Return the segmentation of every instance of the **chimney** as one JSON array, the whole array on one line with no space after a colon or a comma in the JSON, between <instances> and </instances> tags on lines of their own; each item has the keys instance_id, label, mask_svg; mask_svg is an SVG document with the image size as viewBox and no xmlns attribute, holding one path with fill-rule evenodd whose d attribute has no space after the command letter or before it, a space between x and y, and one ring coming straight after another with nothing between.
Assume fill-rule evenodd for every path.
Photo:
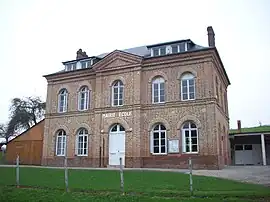
<instances>
[{"instance_id":1,"label":"chimney","mask_svg":"<svg viewBox=\"0 0 270 202\"><path fill-rule=\"evenodd\" d=\"M79 49L77 52L76 60L77 59L81 59L86 58L89 56L85 53L87 52L83 52L82 49Z\"/></svg>"},{"instance_id":2,"label":"chimney","mask_svg":"<svg viewBox=\"0 0 270 202\"><path fill-rule=\"evenodd\" d=\"M215 47L215 34L213 29L212 26L208 26L207 28L208 38L208 46L211 47Z\"/></svg>"},{"instance_id":3,"label":"chimney","mask_svg":"<svg viewBox=\"0 0 270 202\"><path fill-rule=\"evenodd\" d=\"M241 120L237 120L237 128L240 133L241 131Z\"/></svg>"}]
</instances>

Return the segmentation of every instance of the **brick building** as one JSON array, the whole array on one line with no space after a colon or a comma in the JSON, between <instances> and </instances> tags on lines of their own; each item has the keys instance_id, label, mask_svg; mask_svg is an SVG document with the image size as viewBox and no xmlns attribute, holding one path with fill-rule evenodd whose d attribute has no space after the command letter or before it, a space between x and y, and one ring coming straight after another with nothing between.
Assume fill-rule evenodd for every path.
<instances>
[{"instance_id":1,"label":"brick building","mask_svg":"<svg viewBox=\"0 0 270 202\"><path fill-rule=\"evenodd\" d=\"M144 46L123 50L118 50L108 53L90 57L80 49L75 60L63 62L64 70L44 77L48 80L47 97L47 104L44 135L43 156L42 165L63 165L63 156L67 156L69 166L101 167L114 166L119 165L119 157L123 158L124 167L142 167L187 168L187 157L193 157L194 168L222 169L230 160L228 134L229 126L227 96L227 88L230 83L215 45L215 35L211 26L207 28L209 46L205 47L195 44L189 39Z\"/></svg>"}]
</instances>

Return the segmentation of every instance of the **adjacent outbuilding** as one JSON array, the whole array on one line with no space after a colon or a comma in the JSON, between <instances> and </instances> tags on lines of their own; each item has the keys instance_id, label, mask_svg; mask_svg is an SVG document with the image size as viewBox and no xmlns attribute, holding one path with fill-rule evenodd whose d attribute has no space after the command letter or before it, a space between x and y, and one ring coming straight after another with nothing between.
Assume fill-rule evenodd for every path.
<instances>
[{"instance_id":1,"label":"adjacent outbuilding","mask_svg":"<svg viewBox=\"0 0 270 202\"><path fill-rule=\"evenodd\" d=\"M262 126L246 128L241 128L241 122L242 121L238 120L238 128L230 131L231 154L232 160L232 165L270 165L270 126Z\"/></svg>"},{"instance_id":2,"label":"adjacent outbuilding","mask_svg":"<svg viewBox=\"0 0 270 202\"><path fill-rule=\"evenodd\" d=\"M20 158L20 164L35 165L41 165L42 153L43 142L44 126L44 120L42 120L34 126L19 135L15 138L8 142L6 150L6 160L8 164L13 164L17 161L16 160L18 154Z\"/></svg>"}]
</instances>

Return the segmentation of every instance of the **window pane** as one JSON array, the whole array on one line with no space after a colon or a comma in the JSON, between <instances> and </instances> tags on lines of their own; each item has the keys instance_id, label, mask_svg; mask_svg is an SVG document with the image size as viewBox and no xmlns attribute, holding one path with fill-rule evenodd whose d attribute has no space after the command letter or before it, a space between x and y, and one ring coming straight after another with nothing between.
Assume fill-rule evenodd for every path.
<instances>
[{"instance_id":1,"label":"window pane","mask_svg":"<svg viewBox=\"0 0 270 202\"><path fill-rule=\"evenodd\" d=\"M187 86L187 80L182 80L182 84L183 88L185 86Z\"/></svg>"},{"instance_id":2,"label":"window pane","mask_svg":"<svg viewBox=\"0 0 270 202\"><path fill-rule=\"evenodd\" d=\"M125 131L124 127L121 125L120 126L120 131Z\"/></svg>"},{"instance_id":3,"label":"window pane","mask_svg":"<svg viewBox=\"0 0 270 202\"><path fill-rule=\"evenodd\" d=\"M153 134L153 138L156 139L160 138L159 137L159 133L158 132L154 132Z\"/></svg>"},{"instance_id":4,"label":"window pane","mask_svg":"<svg viewBox=\"0 0 270 202\"><path fill-rule=\"evenodd\" d=\"M189 128L189 123L188 122L184 124L183 128Z\"/></svg>"},{"instance_id":5,"label":"window pane","mask_svg":"<svg viewBox=\"0 0 270 202\"><path fill-rule=\"evenodd\" d=\"M172 46L172 53L177 53L178 51L178 47L176 46Z\"/></svg>"},{"instance_id":6,"label":"window pane","mask_svg":"<svg viewBox=\"0 0 270 202\"><path fill-rule=\"evenodd\" d=\"M187 130L185 130L185 137L189 137L189 131Z\"/></svg>"},{"instance_id":7,"label":"window pane","mask_svg":"<svg viewBox=\"0 0 270 202\"><path fill-rule=\"evenodd\" d=\"M191 123L191 128L196 128L196 125L193 123Z\"/></svg>"},{"instance_id":8,"label":"window pane","mask_svg":"<svg viewBox=\"0 0 270 202\"><path fill-rule=\"evenodd\" d=\"M160 82L160 89L163 90L164 90L165 84L163 81L161 84Z\"/></svg>"},{"instance_id":9,"label":"window pane","mask_svg":"<svg viewBox=\"0 0 270 202\"><path fill-rule=\"evenodd\" d=\"M164 48L160 48L160 55L165 55L166 53L166 51L165 46Z\"/></svg>"},{"instance_id":10,"label":"window pane","mask_svg":"<svg viewBox=\"0 0 270 202\"><path fill-rule=\"evenodd\" d=\"M119 100L119 105L123 105L123 100L121 100L123 99Z\"/></svg>"},{"instance_id":11,"label":"window pane","mask_svg":"<svg viewBox=\"0 0 270 202\"><path fill-rule=\"evenodd\" d=\"M243 145L235 145L235 150L243 150Z\"/></svg>"},{"instance_id":12,"label":"window pane","mask_svg":"<svg viewBox=\"0 0 270 202\"><path fill-rule=\"evenodd\" d=\"M154 99L154 103L155 103L159 102L158 97L159 96L155 96Z\"/></svg>"},{"instance_id":13,"label":"window pane","mask_svg":"<svg viewBox=\"0 0 270 202\"><path fill-rule=\"evenodd\" d=\"M198 150L197 149L197 145L192 145L192 152L197 152Z\"/></svg>"},{"instance_id":14,"label":"window pane","mask_svg":"<svg viewBox=\"0 0 270 202\"><path fill-rule=\"evenodd\" d=\"M189 99L195 99L195 94L194 93L190 93L189 95Z\"/></svg>"},{"instance_id":15,"label":"window pane","mask_svg":"<svg viewBox=\"0 0 270 202\"><path fill-rule=\"evenodd\" d=\"M183 100L187 100L188 99L188 95L187 94L183 94Z\"/></svg>"},{"instance_id":16,"label":"window pane","mask_svg":"<svg viewBox=\"0 0 270 202\"><path fill-rule=\"evenodd\" d=\"M153 49L153 52L154 56L158 56L159 54L159 50L157 49Z\"/></svg>"},{"instance_id":17,"label":"window pane","mask_svg":"<svg viewBox=\"0 0 270 202\"><path fill-rule=\"evenodd\" d=\"M189 144L190 142L190 138L186 138L186 144Z\"/></svg>"},{"instance_id":18,"label":"window pane","mask_svg":"<svg viewBox=\"0 0 270 202\"><path fill-rule=\"evenodd\" d=\"M120 87L119 89L120 93L123 93L123 87Z\"/></svg>"},{"instance_id":19,"label":"window pane","mask_svg":"<svg viewBox=\"0 0 270 202\"><path fill-rule=\"evenodd\" d=\"M162 146L165 145L165 139L161 139L161 144Z\"/></svg>"},{"instance_id":20,"label":"window pane","mask_svg":"<svg viewBox=\"0 0 270 202\"><path fill-rule=\"evenodd\" d=\"M197 138L191 138L192 144L197 144Z\"/></svg>"},{"instance_id":21,"label":"window pane","mask_svg":"<svg viewBox=\"0 0 270 202\"><path fill-rule=\"evenodd\" d=\"M165 102L165 97L166 96L162 95L160 97L160 102Z\"/></svg>"},{"instance_id":22,"label":"window pane","mask_svg":"<svg viewBox=\"0 0 270 202\"><path fill-rule=\"evenodd\" d=\"M112 132L116 132L117 130L117 125L113 125L115 126L111 129Z\"/></svg>"},{"instance_id":23,"label":"window pane","mask_svg":"<svg viewBox=\"0 0 270 202\"><path fill-rule=\"evenodd\" d=\"M189 81L189 85L192 86L194 86L194 79L190 79Z\"/></svg>"},{"instance_id":24,"label":"window pane","mask_svg":"<svg viewBox=\"0 0 270 202\"><path fill-rule=\"evenodd\" d=\"M187 94L187 86L183 86L182 88L182 92L183 94Z\"/></svg>"},{"instance_id":25,"label":"window pane","mask_svg":"<svg viewBox=\"0 0 270 202\"><path fill-rule=\"evenodd\" d=\"M157 146L159 145L159 139L155 139L157 140L154 140L154 144L152 145Z\"/></svg>"},{"instance_id":26,"label":"window pane","mask_svg":"<svg viewBox=\"0 0 270 202\"><path fill-rule=\"evenodd\" d=\"M197 137L197 131L195 130L191 130L191 137Z\"/></svg>"},{"instance_id":27,"label":"window pane","mask_svg":"<svg viewBox=\"0 0 270 202\"><path fill-rule=\"evenodd\" d=\"M166 153L165 146L161 146L161 153Z\"/></svg>"},{"instance_id":28,"label":"window pane","mask_svg":"<svg viewBox=\"0 0 270 202\"><path fill-rule=\"evenodd\" d=\"M165 132L161 132L161 138L165 138Z\"/></svg>"},{"instance_id":29,"label":"window pane","mask_svg":"<svg viewBox=\"0 0 270 202\"><path fill-rule=\"evenodd\" d=\"M186 152L190 152L190 150L189 145L186 145Z\"/></svg>"},{"instance_id":30,"label":"window pane","mask_svg":"<svg viewBox=\"0 0 270 202\"><path fill-rule=\"evenodd\" d=\"M166 130L166 127L164 125L160 125L160 129L162 130Z\"/></svg>"},{"instance_id":31,"label":"window pane","mask_svg":"<svg viewBox=\"0 0 270 202\"><path fill-rule=\"evenodd\" d=\"M185 50L185 43L181 43L180 46L180 52L186 51Z\"/></svg>"},{"instance_id":32,"label":"window pane","mask_svg":"<svg viewBox=\"0 0 270 202\"><path fill-rule=\"evenodd\" d=\"M189 93L194 93L195 89L194 86L189 86Z\"/></svg>"},{"instance_id":33,"label":"window pane","mask_svg":"<svg viewBox=\"0 0 270 202\"><path fill-rule=\"evenodd\" d=\"M154 130L159 130L159 126L161 125L156 125L154 128Z\"/></svg>"},{"instance_id":34,"label":"window pane","mask_svg":"<svg viewBox=\"0 0 270 202\"><path fill-rule=\"evenodd\" d=\"M252 145L244 145L244 150L252 150Z\"/></svg>"},{"instance_id":35,"label":"window pane","mask_svg":"<svg viewBox=\"0 0 270 202\"><path fill-rule=\"evenodd\" d=\"M159 147L154 147L154 153L159 153Z\"/></svg>"},{"instance_id":36,"label":"window pane","mask_svg":"<svg viewBox=\"0 0 270 202\"><path fill-rule=\"evenodd\" d=\"M114 105L117 106L118 104L118 100L114 100Z\"/></svg>"}]
</instances>

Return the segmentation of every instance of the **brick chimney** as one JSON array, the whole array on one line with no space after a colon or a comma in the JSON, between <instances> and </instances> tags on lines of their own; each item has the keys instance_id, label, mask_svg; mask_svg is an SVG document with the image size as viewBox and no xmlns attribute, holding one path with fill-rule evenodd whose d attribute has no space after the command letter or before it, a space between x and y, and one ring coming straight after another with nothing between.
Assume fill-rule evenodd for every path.
<instances>
[{"instance_id":1,"label":"brick chimney","mask_svg":"<svg viewBox=\"0 0 270 202\"><path fill-rule=\"evenodd\" d=\"M208 26L207 28L208 38L208 46L211 47L215 47L215 34L213 29L212 26Z\"/></svg>"},{"instance_id":2,"label":"brick chimney","mask_svg":"<svg viewBox=\"0 0 270 202\"><path fill-rule=\"evenodd\" d=\"M238 132L241 132L241 120L237 120L237 126Z\"/></svg>"},{"instance_id":3,"label":"brick chimney","mask_svg":"<svg viewBox=\"0 0 270 202\"><path fill-rule=\"evenodd\" d=\"M81 59L86 58L89 56L85 53L87 52L83 52L82 49L79 49L77 52L76 60L77 59Z\"/></svg>"}]
</instances>

